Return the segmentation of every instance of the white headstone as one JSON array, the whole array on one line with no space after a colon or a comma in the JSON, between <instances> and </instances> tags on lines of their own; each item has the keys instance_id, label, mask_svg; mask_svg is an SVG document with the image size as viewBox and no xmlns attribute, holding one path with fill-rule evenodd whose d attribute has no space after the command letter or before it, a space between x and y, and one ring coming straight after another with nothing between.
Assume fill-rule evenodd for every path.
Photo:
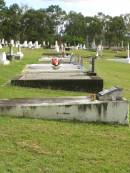
<instances>
[{"instance_id":1,"label":"white headstone","mask_svg":"<svg viewBox=\"0 0 130 173\"><path fill-rule=\"evenodd\" d=\"M85 51L86 49L86 45L84 43L83 48Z\"/></svg>"},{"instance_id":2,"label":"white headstone","mask_svg":"<svg viewBox=\"0 0 130 173\"><path fill-rule=\"evenodd\" d=\"M4 37L1 42L1 43L4 47L5 43Z\"/></svg>"},{"instance_id":3,"label":"white headstone","mask_svg":"<svg viewBox=\"0 0 130 173\"><path fill-rule=\"evenodd\" d=\"M28 45L27 41L24 41L23 46L25 48L29 47L28 46Z\"/></svg>"},{"instance_id":4,"label":"white headstone","mask_svg":"<svg viewBox=\"0 0 130 173\"><path fill-rule=\"evenodd\" d=\"M0 49L2 49L2 44L0 42Z\"/></svg>"},{"instance_id":5,"label":"white headstone","mask_svg":"<svg viewBox=\"0 0 130 173\"><path fill-rule=\"evenodd\" d=\"M95 51L96 47L95 40L93 40L92 45L92 49L94 49Z\"/></svg>"},{"instance_id":6,"label":"white headstone","mask_svg":"<svg viewBox=\"0 0 130 173\"><path fill-rule=\"evenodd\" d=\"M97 47L96 57L97 56L102 56L103 47L102 44L99 44Z\"/></svg>"},{"instance_id":7,"label":"white headstone","mask_svg":"<svg viewBox=\"0 0 130 173\"><path fill-rule=\"evenodd\" d=\"M15 43L15 47L18 48L19 44L17 40Z\"/></svg>"},{"instance_id":8,"label":"white headstone","mask_svg":"<svg viewBox=\"0 0 130 173\"><path fill-rule=\"evenodd\" d=\"M8 43L9 42L5 41L5 45L8 45Z\"/></svg>"},{"instance_id":9,"label":"white headstone","mask_svg":"<svg viewBox=\"0 0 130 173\"><path fill-rule=\"evenodd\" d=\"M43 42L43 46L46 46L46 42L44 40Z\"/></svg>"},{"instance_id":10,"label":"white headstone","mask_svg":"<svg viewBox=\"0 0 130 173\"><path fill-rule=\"evenodd\" d=\"M80 49L79 48L79 43L76 47L76 50Z\"/></svg>"},{"instance_id":11,"label":"white headstone","mask_svg":"<svg viewBox=\"0 0 130 173\"><path fill-rule=\"evenodd\" d=\"M6 59L6 55L5 52L1 52L3 53L0 53L0 63L4 65L8 65L10 62Z\"/></svg>"},{"instance_id":12,"label":"white headstone","mask_svg":"<svg viewBox=\"0 0 130 173\"><path fill-rule=\"evenodd\" d=\"M83 49L83 47L81 43L79 47L81 49Z\"/></svg>"},{"instance_id":13,"label":"white headstone","mask_svg":"<svg viewBox=\"0 0 130 173\"><path fill-rule=\"evenodd\" d=\"M55 43L55 48L56 52L59 52L59 46L57 40Z\"/></svg>"},{"instance_id":14,"label":"white headstone","mask_svg":"<svg viewBox=\"0 0 130 173\"><path fill-rule=\"evenodd\" d=\"M35 49L39 48L38 41L35 41L34 46L34 48L37 48Z\"/></svg>"},{"instance_id":15,"label":"white headstone","mask_svg":"<svg viewBox=\"0 0 130 173\"><path fill-rule=\"evenodd\" d=\"M28 48L32 48L33 46L33 45L32 41L29 41L28 46Z\"/></svg>"},{"instance_id":16,"label":"white headstone","mask_svg":"<svg viewBox=\"0 0 130 173\"><path fill-rule=\"evenodd\" d=\"M10 40L10 44L11 44L13 48L14 46L14 40Z\"/></svg>"},{"instance_id":17,"label":"white headstone","mask_svg":"<svg viewBox=\"0 0 130 173\"><path fill-rule=\"evenodd\" d=\"M20 57L21 60L24 56L24 55L21 51L21 47L22 46L18 45L18 52L15 54Z\"/></svg>"},{"instance_id":18,"label":"white headstone","mask_svg":"<svg viewBox=\"0 0 130 173\"><path fill-rule=\"evenodd\" d=\"M65 49L67 47L67 43L64 43Z\"/></svg>"}]
</instances>

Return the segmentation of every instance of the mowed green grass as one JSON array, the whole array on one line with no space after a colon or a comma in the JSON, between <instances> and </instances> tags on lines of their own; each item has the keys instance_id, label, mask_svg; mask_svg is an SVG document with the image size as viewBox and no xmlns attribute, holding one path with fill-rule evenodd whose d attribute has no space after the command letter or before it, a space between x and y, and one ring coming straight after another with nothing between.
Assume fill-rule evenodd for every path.
<instances>
[{"instance_id":1,"label":"mowed green grass","mask_svg":"<svg viewBox=\"0 0 130 173\"><path fill-rule=\"evenodd\" d=\"M127 126L110 125L74 122L54 121L49 121L32 119L16 118L11 118L4 116L6 117L0 117L0 173L130 173L130 128ZM53 97L73 95L87 95L87 93L60 91L62 90L41 89L23 88L10 86L8 82L11 78L13 78L21 72L26 64L37 63L40 56L44 53L50 53L50 50L45 50L41 49L37 50L32 50L24 49L25 57L22 61L17 61L11 62L11 65L7 66L0 66L0 98L24 98L31 97L35 98L42 97ZM130 64L123 64L107 61L106 58L110 58L114 56L113 51L106 51L102 59L98 59L96 62L96 68L97 72L104 80L104 87L108 88L116 85L124 88L124 94L127 99L130 100ZM94 55L94 52L75 51L75 54L79 54L83 56L85 62L88 55Z\"/></svg>"},{"instance_id":2,"label":"mowed green grass","mask_svg":"<svg viewBox=\"0 0 130 173\"><path fill-rule=\"evenodd\" d=\"M130 173L130 128L122 126L92 124L73 122L47 121L43 120L27 119L21 119L7 118L3 117L5 118L0 118L0 172L3 173L56 173Z\"/></svg>"}]
</instances>

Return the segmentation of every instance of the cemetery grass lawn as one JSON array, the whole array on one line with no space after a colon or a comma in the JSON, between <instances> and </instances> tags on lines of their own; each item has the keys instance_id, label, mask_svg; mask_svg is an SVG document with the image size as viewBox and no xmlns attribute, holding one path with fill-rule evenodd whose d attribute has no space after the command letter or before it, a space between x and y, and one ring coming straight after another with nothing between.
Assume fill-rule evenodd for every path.
<instances>
[{"instance_id":1,"label":"cemetery grass lawn","mask_svg":"<svg viewBox=\"0 0 130 173\"><path fill-rule=\"evenodd\" d=\"M18 119L14 118L0 117L0 172L3 173L130 173L130 128L126 126L105 125L101 124L91 124L75 122L46 121L33 119Z\"/></svg>"},{"instance_id":2,"label":"cemetery grass lawn","mask_svg":"<svg viewBox=\"0 0 130 173\"><path fill-rule=\"evenodd\" d=\"M23 49L22 51L24 52L25 56L22 61L12 61L10 65L6 66L0 65L0 98L23 98L23 97L27 98L31 98L40 97L38 98L45 97L53 97L64 96L87 95L87 93L83 92L75 92L58 90L44 89L28 88L24 88L12 86L9 84L10 80L19 75L24 68L26 64L29 64L38 63L38 60L41 56L43 54L49 55L50 54L54 54L55 52L51 50L38 49L38 50ZM99 76L101 76L104 80L104 88L109 88L116 85L116 86L123 87L124 89L124 95L129 101L130 99L130 84L129 75L130 71L129 64L124 64L108 61L107 62L106 58L112 58L114 57L116 53L110 50L104 51L103 58L100 59L102 60L97 60L96 65L96 70ZM85 65L86 65L87 57L90 56L95 55L95 52L89 51L80 51L82 50L76 51L75 49L74 54L75 54L83 56L84 58ZM123 52L124 54L127 52Z\"/></svg>"},{"instance_id":3,"label":"cemetery grass lawn","mask_svg":"<svg viewBox=\"0 0 130 173\"><path fill-rule=\"evenodd\" d=\"M14 118L4 117L0 117L0 173L130 173L130 128L127 126L110 125L87 123L56 121L49 121L32 119ZM24 49L25 57L22 61L11 62L11 65L7 66L0 66L0 98L24 98L31 97L35 98L40 97L53 97L73 95L87 95L87 93L71 92L57 90L57 91L49 89L38 89L14 87L8 84L9 80L20 73L26 64L37 63L37 61L43 52L50 53L50 51L43 51L43 49L33 50ZM97 60L96 65L97 73L104 79L105 89L116 85L124 88L124 94L127 99L130 100L130 64L123 64L107 61L106 58L112 58L114 54L112 51L105 51L104 58ZM92 53L90 52L80 51L75 51L76 54L80 54L84 56L84 59Z\"/></svg>"}]
</instances>

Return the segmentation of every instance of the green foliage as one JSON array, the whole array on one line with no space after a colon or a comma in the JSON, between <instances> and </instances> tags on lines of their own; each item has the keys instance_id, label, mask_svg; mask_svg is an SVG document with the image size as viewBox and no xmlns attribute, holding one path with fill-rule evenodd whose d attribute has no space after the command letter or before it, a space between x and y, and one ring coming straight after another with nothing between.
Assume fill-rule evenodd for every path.
<instances>
[{"instance_id":1,"label":"green foliage","mask_svg":"<svg viewBox=\"0 0 130 173\"><path fill-rule=\"evenodd\" d=\"M113 44L118 45L118 44L121 40L125 40L126 28L125 23L123 19L123 17L119 16L121 17L115 17L111 18L108 22L107 20L106 27L106 34L105 32L106 40L107 40L109 45Z\"/></svg>"},{"instance_id":2,"label":"green foliage","mask_svg":"<svg viewBox=\"0 0 130 173\"><path fill-rule=\"evenodd\" d=\"M71 45L78 44L83 44L85 43L90 45L94 39L97 45L102 41L104 45L110 46L113 45L118 45L122 41L127 42L129 38L128 37L129 28L130 24L130 15L120 16L115 17L107 16L100 12L95 17L84 16L80 13L78 13L71 11L68 14L57 5L52 5L45 9L41 9L35 10L26 6L21 7L17 4L13 4L9 7L5 6L4 0L1 0L0 3L0 38L4 38L6 40L10 41L10 39L18 40L22 41L26 40L29 41L33 41L33 42L37 40L41 43L44 41L48 42L53 45L56 39L60 42L67 41Z\"/></svg>"},{"instance_id":3,"label":"green foliage","mask_svg":"<svg viewBox=\"0 0 130 173\"><path fill-rule=\"evenodd\" d=\"M5 1L4 0L0 0L0 11L4 9L5 7Z\"/></svg>"},{"instance_id":4,"label":"green foliage","mask_svg":"<svg viewBox=\"0 0 130 173\"><path fill-rule=\"evenodd\" d=\"M5 173L9 172L16 173L45 173L43 172L50 173L89 173L112 173L116 172L121 173L130 173L130 159L129 155L130 147L130 127L124 127L111 125L104 125L92 124L73 122L60 122L30 119L20 119L1 117L0 122L0 172Z\"/></svg>"},{"instance_id":5,"label":"green foliage","mask_svg":"<svg viewBox=\"0 0 130 173\"><path fill-rule=\"evenodd\" d=\"M21 24L23 29L21 29L21 38L22 42L24 40L30 40L34 41L39 40L41 43L42 39L42 38L47 39L50 35L54 33L54 31L51 26L51 22L49 18L45 12L46 11L40 10L34 11L36 10L30 9L32 10L28 10L22 17L21 20Z\"/></svg>"}]
</instances>

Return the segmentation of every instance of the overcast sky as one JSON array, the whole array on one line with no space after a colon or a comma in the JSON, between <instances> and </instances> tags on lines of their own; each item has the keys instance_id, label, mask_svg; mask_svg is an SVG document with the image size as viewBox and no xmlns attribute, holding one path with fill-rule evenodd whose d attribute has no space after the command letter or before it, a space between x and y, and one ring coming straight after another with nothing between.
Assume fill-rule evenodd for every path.
<instances>
[{"instance_id":1,"label":"overcast sky","mask_svg":"<svg viewBox=\"0 0 130 173\"><path fill-rule=\"evenodd\" d=\"M130 13L130 0L5 0L7 6L8 6L14 3L18 3L20 5L26 4L30 7L37 9L42 8L46 8L50 5L58 5L67 12L71 11L81 12L83 15L88 16L93 16L97 14L98 12L102 12L107 15L114 16L116 16L122 14Z\"/></svg>"}]
</instances>

